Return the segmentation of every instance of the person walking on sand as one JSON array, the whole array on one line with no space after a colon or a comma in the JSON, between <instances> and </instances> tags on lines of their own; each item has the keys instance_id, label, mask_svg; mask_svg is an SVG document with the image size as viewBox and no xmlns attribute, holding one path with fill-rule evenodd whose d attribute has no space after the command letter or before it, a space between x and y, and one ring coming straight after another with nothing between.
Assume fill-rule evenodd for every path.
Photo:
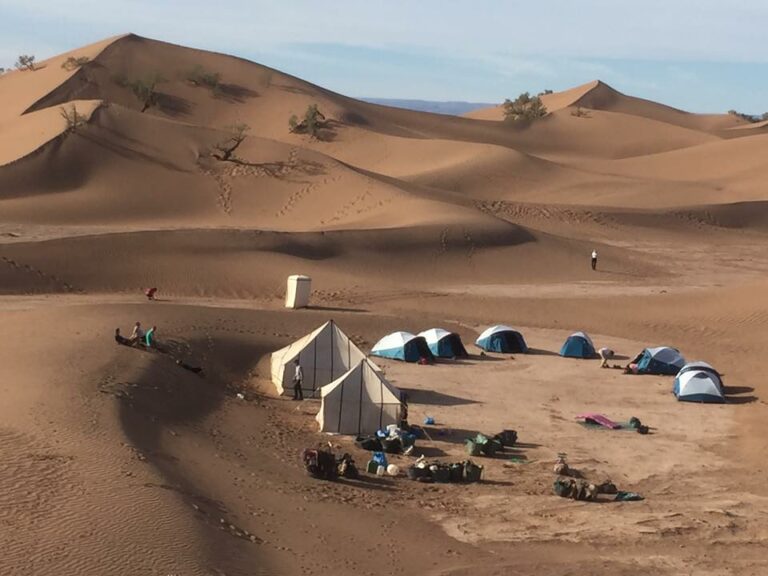
<instances>
[{"instance_id":1,"label":"person walking on sand","mask_svg":"<svg viewBox=\"0 0 768 576\"><path fill-rule=\"evenodd\" d=\"M295 367L295 371L293 379L293 387L294 391L293 400L303 400L303 392L302 388L303 380L303 370L299 362L298 357L294 362Z\"/></svg>"},{"instance_id":2,"label":"person walking on sand","mask_svg":"<svg viewBox=\"0 0 768 576\"><path fill-rule=\"evenodd\" d=\"M598 255L596 250L594 248L591 255L591 267L593 271L596 270L597 263L597 259Z\"/></svg>"}]
</instances>

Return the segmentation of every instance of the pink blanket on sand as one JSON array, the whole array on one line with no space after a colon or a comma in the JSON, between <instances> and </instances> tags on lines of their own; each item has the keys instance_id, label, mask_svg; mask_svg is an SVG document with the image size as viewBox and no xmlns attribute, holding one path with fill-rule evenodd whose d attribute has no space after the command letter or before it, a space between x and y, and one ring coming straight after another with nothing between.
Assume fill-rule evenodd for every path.
<instances>
[{"instance_id":1,"label":"pink blanket on sand","mask_svg":"<svg viewBox=\"0 0 768 576\"><path fill-rule=\"evenodd\" d=\"M622 427L620 425L612 421L603 415L596 413L584 413L576 416L576 418L582 420L595 423L610 429L618 429Z\"/></svg>"}]
</instances>

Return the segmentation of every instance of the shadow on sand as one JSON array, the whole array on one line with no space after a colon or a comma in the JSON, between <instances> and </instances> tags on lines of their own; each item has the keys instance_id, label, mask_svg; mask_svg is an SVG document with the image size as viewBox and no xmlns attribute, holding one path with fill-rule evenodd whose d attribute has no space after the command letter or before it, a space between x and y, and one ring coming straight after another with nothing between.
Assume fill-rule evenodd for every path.
<instances>
[{"instance_id":1,"label":"shadow on sand","mask_svg":"<svg viewBox=\"0 0 768 576\"><path fill-rule=\"evenodd\" d=\"M467 398L460 397L431 390L427 390L400 388L403 392L407 393L408 403L441 406L457 406L477 403L477 401Z\"/></svg>"}]
</instances>

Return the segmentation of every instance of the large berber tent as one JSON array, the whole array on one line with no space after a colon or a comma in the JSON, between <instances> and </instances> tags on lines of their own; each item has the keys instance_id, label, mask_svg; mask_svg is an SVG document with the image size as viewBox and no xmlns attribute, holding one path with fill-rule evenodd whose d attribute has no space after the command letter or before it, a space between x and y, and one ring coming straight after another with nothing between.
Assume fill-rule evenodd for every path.
<instances>
[{"instance_id":1,"label":"large berber tent","mask_svg":"<svg viewBox=\"0 0 768 576\"><path fill-rule=\"evenodd\" d=\"M303 381L302 388L305 394L310 395L322 387L332 382L344 374L367 356L339 329L333 320L327 322L314 331L286 347L274 352L271 357L271 376L279 394L286 394L292 392L292 384L294 373L294 361L298 358L303 370Z\"/></svg>"},{"instance_id":2,"label":"large berber tent","mask_svg":"<svg viewBox=\"0 0 768 576\"><path fill-rule=\"evenodd\" d=\"M430 350L435 357L445 358L468 357L467 352L459 335L440 328L433 328L420 333L419 336L424 337L428 345Z\"/></svg>"},{"instance_id":3,"label":"large berber tent","mask_svg":"<svg viewBox=\"0 0 768 576\"><path fill-rule=\"evenodd\" d=\"M637 360L637 370L639 374L676 375L685 364L685 360L678 350L668 347L645 348Z\"/></svg>"},{"instance_id":4,"label":"large berber tent","mask_svg":"<svg viewBox=\"0 0 768 576\"><path fill-rule=\"evenodd\" d=\"M401 360L408 362L417 362L422 359L432 362L434 357L424 337L415 335L409 332L399 331L390 334L384 337L375 344L371 351L371 355L387 358Z\"/></svg>"},{"instance_id":5,"label":"large berber tent","mask_svg":"<svg viewBox=\"0 0 768 576\"><path fill-rule=\"evenodd\" d=\"M476 341L476 345L481 349L492 352L508 353L519 352L524 353L528 351L527 345L521 333L505 325L497 325L488 328L480 335Z\"/></svg>"},{"instance_id":6,"label":"large berber tent","mask_svg":"<svg viewBox=\"0 0 768 576\"><path fill-rule=\"evenodd\" d=\"M391 424L399 424L401 404L399 391L390 384L369 360L363 359L338 379L321 389L321 406L316 418L322 432L352 435L373 434Z\"/></svg>"},{"instance_id":7,"label":"large berber tent","mask_svg":"<svg viewBox=\"0 0 768 576\"><path fill-rule=\"evenodd\" d=\"M568 337L562 346L559 354L564 357L583 358L592 358L596 356L596 351L593 343L588 335L583 332L575 332Z\"/></svg>"}]
</instances>

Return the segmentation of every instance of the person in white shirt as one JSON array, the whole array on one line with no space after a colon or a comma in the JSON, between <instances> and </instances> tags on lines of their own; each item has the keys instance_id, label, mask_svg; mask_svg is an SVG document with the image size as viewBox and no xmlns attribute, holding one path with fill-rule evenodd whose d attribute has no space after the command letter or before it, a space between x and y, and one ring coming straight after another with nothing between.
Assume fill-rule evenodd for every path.
<instances>
[{"instance_id":1,"label":"person in white shirt","mask_svg":"<svg viewBox=\"0 0 768 576\"><path fill-rule=\"evenodd\" d=\"M142 329L139 321L137 321L134 326L130 339L131 344L136 344L140 342L144 338L145 334L144 330Z\"/></svg>"},{"instance_id":2,"label":"person in white shirt","mask_svg":"<svg viewBox=\"0 0 768 576\"><path fill-rule=\"evenodd\" d=\"M293 379L293 385L294 391L293 400L303 400L303 392L302 388L303 378L303 370L299 362L298 357L294 362L295 367L295 371Z\"/></svg>"},{"instance_id":3,"label":"person in white shirt","mask_svg":"<svg viewBox=\"0 0 768 576\"><path fill-rule=\"evenodd\" d=\"M597 262L597 251L593 249L591 256L591 267L593 271L596 270Z\"/></svg>"}]
</instances>

